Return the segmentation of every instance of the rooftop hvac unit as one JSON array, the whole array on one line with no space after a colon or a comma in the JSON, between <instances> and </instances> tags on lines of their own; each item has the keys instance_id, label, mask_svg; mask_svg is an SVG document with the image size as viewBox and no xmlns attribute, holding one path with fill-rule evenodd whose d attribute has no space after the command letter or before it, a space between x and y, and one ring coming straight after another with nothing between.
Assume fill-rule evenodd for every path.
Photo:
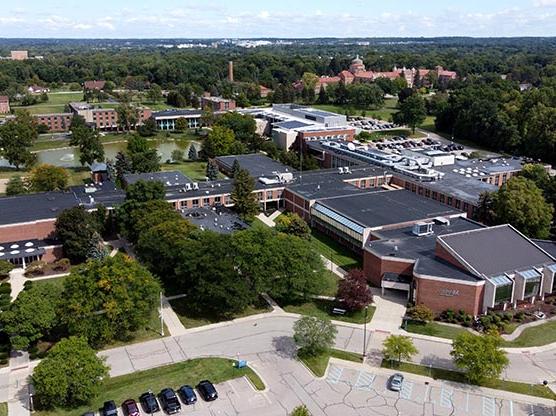
<instances>
[{"instance_id":1,"label":"rooftop hvac unit","mask_svg":"<svg viewBox=\"0 0 556 416\"><path fill-rule=\"evenodd\" d=\"M438 224L439 225L448 226L450 225L450 221L448 218L442 217L438 217L434 218L434 223Z\"/></svg>"},{"instance_id":2,"label":"rooftop hvac unit","mask_svg":"<svg viewBox=\"0 0 556 416\"><path fill-rule=\"evenodd\" d=\"M199 185L196 181L195 184L194 182L192 186L194 187L191 189L195 190L198 190L199 189Z\"/></svg>"},{"instance_id":3,"label":"rooftop hvac unit","mask_svg":"<svg viewBox=\"0 0 556 416\"><path fill-rule=\"evenodd\" d=\"M185 190L188 191L192 189L192 187L191 183L186 183L185 186Z\"/></svg>"},{"instance_id":4,"label":"rooftop hvac unit","mask_svg":"<svg viewBox=\"0 0 556 416\"><path fill-rule=\"evenodd\" d=\"M339 174L343 174L344 172L344 168L342 167L338 167L338 172Z\"/></svg>"},{"instance_id":5,"label":"rooftop hvac unit","mask_svg":"<svg viewBox=\"0 0 556 416\"><path fill-rule=\"evenodd\" d=\"M433 234L433 223L425 223L422 222L414 224L413 229L412 231L414 235L419 236L424 236Z\"/></svg>"}]
</instances>

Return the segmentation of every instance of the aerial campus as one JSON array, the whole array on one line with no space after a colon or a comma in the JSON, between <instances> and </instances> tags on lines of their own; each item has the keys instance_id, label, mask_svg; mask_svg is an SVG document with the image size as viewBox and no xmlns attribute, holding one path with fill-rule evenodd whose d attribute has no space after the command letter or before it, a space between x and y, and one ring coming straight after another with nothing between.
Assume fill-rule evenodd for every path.
<instances>
[{"instance_id":1,"label":"aerial campus","mask_svg":"<svg viewBox=\"0 0 556 416\"><path fill-rule=\"evenodd\" d=\"M89 8L90 21L72 14L37 20L15 9L0 12L6 32L0 40L0 416L59 415L137 416L150 414L298 416L369 415L556 416L556 71L556 37L535 37L542 21L517 30L492 18L479 29L467 25L465 18L488 7L473 4L449 11L460 25L444 25L445 9L423 9L416 15L429 23L417 32L395 32L383 21L396 7L388 4L372 26L345 10L360 32L344 33L333 6L319 1L318 36L290 24L286 10L253 14L206 10L227 28L210 28L204 15L174 10L169 18L145 3L146 15L122 18L125 8L118 1L104 5L115 15L101 25ZM518 4L519 18L492 3L491 7L522 26L532 12ZM556 18L553 5L531 1L531 9ZM127 19L152 25L145 37ZM269 22L291 29L277 38ZM393 36L388 38L373 32L378 27ZM109 39L99 28L115 32ZM302 23L305 15L290 18Z\"/></svg>"}]
</instances>

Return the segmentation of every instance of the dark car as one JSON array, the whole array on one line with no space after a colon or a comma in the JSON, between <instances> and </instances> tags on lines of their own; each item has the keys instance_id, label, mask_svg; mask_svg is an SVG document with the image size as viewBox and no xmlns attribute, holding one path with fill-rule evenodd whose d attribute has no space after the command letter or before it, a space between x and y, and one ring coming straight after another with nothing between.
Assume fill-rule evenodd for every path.
<instances>
[{"instance_id":1,"label":"dark car","mask_svg":"<svg viewBox=\"0 0 556 416\"><path fill-rule=\"evenodd\" d=\"M140 397L140 401L142 405L145 412L151 414L160 411L160 407L155 395L150 391L149 392L143 393Z\"/></svg>"},{"instance_id":2,"label":"dark car","mask_svg":"<svg viewBox=\"0 0 556 416\"><path fill-rule=\"evenodd\" d=\"M125 415L130 416L140 416L139 408L138 407L136 401L132 399L128 399L122 403L122 411L123 409Z\"/></svg>"},{"instance_id":3,"label":"dark car","mask_svg":"<svg viewBox=\"0 0 556 416\"><path fill-rule=\"evenodd\" d=\"M216 390L214 386L211 382L207 380L203 380L197 385L197 389L205 401L212 401L217 399L218 395Z\"/></svg>"},{"instance_id":4,"label":"dark car","mask_svg":"<svg viewBox=\"0 0 556 416\"><path fill-rule=\"evenodd\" d=\"M166 388L161 391L159 397L163 410L168 414L175 414L181 410L181 405L176 394L174 390L170 388Z\"/></svg>"},{"instance_id":5,"label":"dark car","mask_svg":"<svg viewBox=\"0 0 556 416\"><path fill-rule=\"evenodd\" d=\"M197 397L194 390L191 386L187 385L182 385L178 390L178 392L181 397L183 403L187 404L187 405L196 403L197 399Z\"/></svg>"},{"instance_id":6,"label":"dark car","mask_svg":"<svg viewBox=\"0 0 556 416\"><path fill-rule=\"evenodd\" d=\"M403 374L396 373L389 378L388 383L388 387L390 390L398 392L401 391L402 386L404 378Z\"/></svg>"},{"instance_id":7,"label":"dark car","mask_svg":"<svg viewBox=\"0 0 556 416\"><path fill-rule=\"evenodd\" d=\"M102 408L102 415L105 416L116 416L118 415L116 403L112 400L104 402L104 404Z\"/></svg>"}]
</instances>

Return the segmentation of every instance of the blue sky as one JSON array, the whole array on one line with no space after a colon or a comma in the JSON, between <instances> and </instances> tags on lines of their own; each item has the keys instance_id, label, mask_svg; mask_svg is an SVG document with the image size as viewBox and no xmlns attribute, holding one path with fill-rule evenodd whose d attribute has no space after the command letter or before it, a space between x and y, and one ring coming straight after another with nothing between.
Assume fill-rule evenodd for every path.
<instances>
[{"instance_id":1,"label":"blue sky","mask_svg":"<svg viewBox=\"0 0 556 416\"><path fill-rule=\"evenodd\" d=\"M287 0L103 0L89 1L63 0L21 0L14 2L3 1L0 10L0 37L46 37L157 38L180 37L187 38L220 37L324 37L433 36L556 36L556 0Z\"/></svg>"}]
</instances>

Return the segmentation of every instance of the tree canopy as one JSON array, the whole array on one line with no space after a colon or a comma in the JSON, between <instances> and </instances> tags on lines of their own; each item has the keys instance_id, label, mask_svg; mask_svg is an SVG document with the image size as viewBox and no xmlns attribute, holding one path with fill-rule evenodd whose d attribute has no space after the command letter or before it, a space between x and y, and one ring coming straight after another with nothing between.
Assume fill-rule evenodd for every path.
<instances>
[{"instance_id":1,"label":"tree canopy","mask_svg":"<svg viewBox=\"0 0 556 416\"><path fill-rule=\"evenodd\" d=\"M29 188L34 192L57 191L66 189L69 178L69 174L64 168L48 164L42 164L32 169L29 176Z\"/></svg>"},{"instance_id":2,"label":"tree canopy","mask_svg":"<svg viewBox=\"0 0 556 416\"><path fill-rule=\"evenodd\" d=\"M55 223L56 234L62 243L65 256L75 263L80 263L87 259L92 247L97 247L100 243L99 225L95 217L88 212L82 207L74 207L65 210L59 215Z\"/></svg>"},{"instance_id":3,"label":"tree canopy","mask_svg":"<svg viewBox=\"0 0 556 416\"><path fill-rule=\"evenodd\" d=\"M300 350L300 354L311 356L316 355L332 348L337 334L337 329L329 320L325 320L310 316L304 316L294 323L294 340Z\"/></svg>"},{"instance_id":4,"label":"tree canopy","mask_svg":"<svg viewBox=\"0 0 556 416\"><path fill-rule=\"evenodd\" d=\"M255 187L254 179L250 175L248 170L241 169L234 175L234 180L231 198L234 203L234 208L237 213L244 218L248 219L254 217L259 210L259 206L257 201L253 192Z\"/></svg>"},{"instance_id":5,"label":"tree canopy","mask_svg":"<svg viewBox=\"0 0 556 416\"><path fill-rule=\"evenodd\" d=\"M410 337L401 335L391 335L383 342L383 354L386 360L395 360L399 363L403 360L410 361L411 359L418 351L414 345L412 340Z\"/></svg>"}]
</instances>

